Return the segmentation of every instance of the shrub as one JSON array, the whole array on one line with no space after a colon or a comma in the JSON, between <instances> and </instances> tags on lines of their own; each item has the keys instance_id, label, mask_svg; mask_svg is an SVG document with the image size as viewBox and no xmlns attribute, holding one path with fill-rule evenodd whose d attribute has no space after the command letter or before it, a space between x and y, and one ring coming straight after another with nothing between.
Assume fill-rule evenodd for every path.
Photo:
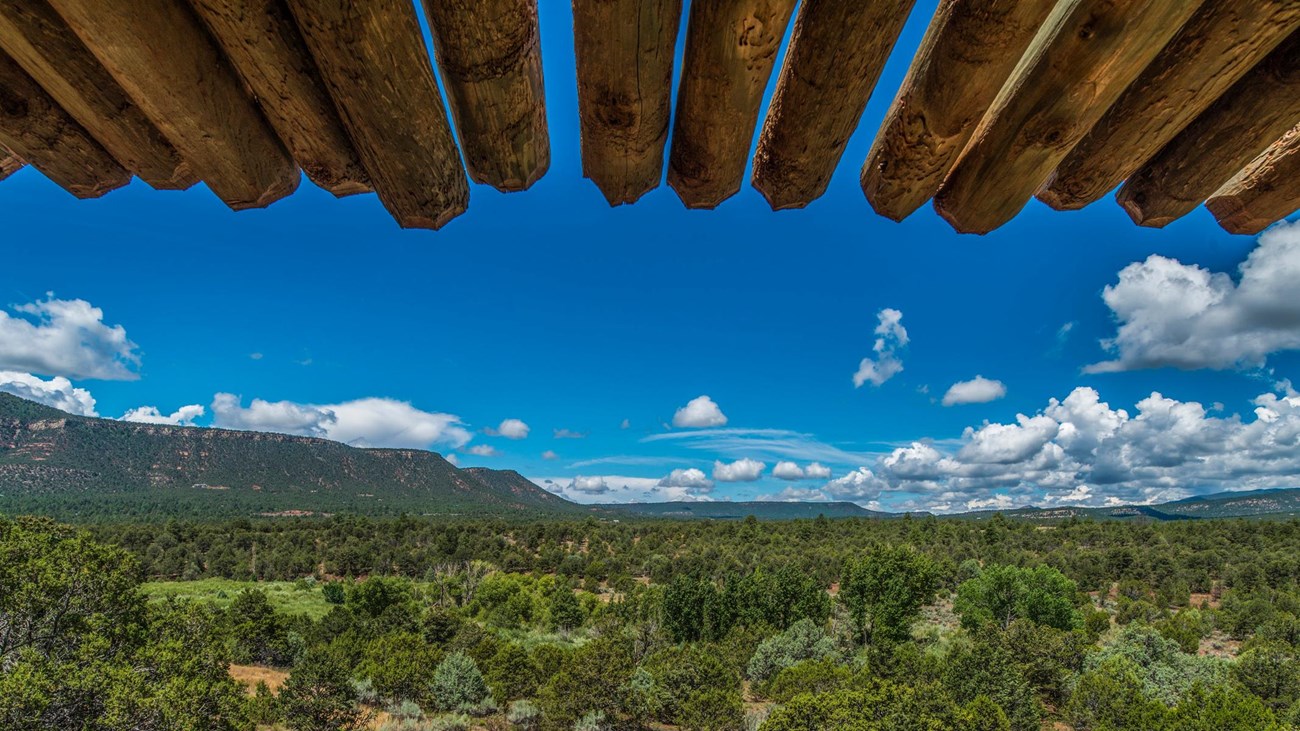
<instances>
[{"instance_id":1,"label":"shrub","mask_svg":"<svg viewBox=\"0 0 1300 731\"><path fill-rule=\"evenodd\" d=\"M472 727L472 720L469 716L462 713L440 715L431 719L427 723L428 731L469 731Z\"/></svg>"},{"instance_id":2,"label":"shrub","mask_svg":"<svg viewBox=\"0 0 1300 731\"><path fill-rule=\"evenodd\" d=\"M738 690L723 688L703 688L690 695L681 705L677 717L678 725L687 731L739 731L743 728L744 718L742 699Z\"/></svg>"},{"instance_id":3,"label":"shrub","mask_svg":"<svg viewBox=\"0 0 1300 731\"><path fill-rule=\"evenodd\" d=\"M764 641L758 645L747 667L746 674L753 681L761 683L772 677L782 670L804 660L829 658L836 655L834 642L821 627L815 625L811 620L804 619L796 622L787 630Z\"/></svg>"},{"instance_id":4,"label":"shrub","mask_svg":"<svg viewBox=\"0 0 1300 731\"><path fill-rule=\"evenodd\" d=\"M841 664L833 658L825 658L800 662L783 669L762 685L761 695L777 703L786 703L796 696L806 693L823 693L848 687L853 682L855 675L852 669Z\"/></svg>"},{"instance_id":5,"label":"shrub","mask_svg":"<svg viewBox=\"0 0 1300 731\"><path fill-rule=\"evenodd\" d=\"M577 721L573 724L573 731L607 731L610 727L606 722L606 717L603 711L594 711L585 714Z\"/></svg>"},{"instance_id":6,"label":"shrub","mask_svg":"<svg viewBox=\"0 0 1300 731\"><path fill-rule=\"evenodd\" d=\"M490 692L477 666L469 656L458 651L447 656L435 669L431 689L431 694L434 706L440 710L471 713L482 712L489 707L491 700Z\"/></svg>"},{"instance_id":7,"label":"shrub","mask_svg":"<svg viewBox=\"0 0 1300 731\"><path fill-rule=\"evenodd\" d=\"M528 700L519 700L511 703L507 711L506 718L509 723L523 729L536 729L540 722L541 712L537 705Z\"/></svg>"}]
</instances>

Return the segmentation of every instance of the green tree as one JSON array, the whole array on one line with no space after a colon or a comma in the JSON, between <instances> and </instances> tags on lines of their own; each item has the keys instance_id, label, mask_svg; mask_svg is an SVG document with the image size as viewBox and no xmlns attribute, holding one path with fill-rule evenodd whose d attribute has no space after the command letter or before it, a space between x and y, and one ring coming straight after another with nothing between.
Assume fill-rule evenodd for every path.
<instances>
[{"instance_id":1,"label":"green tree","mask_svg":"<svg viewBox=\"0 0 1300 731\"><path fill-rule=\"evenodd\" d=\"M581 606L571 587L564 581L557 581L550 595L549 617L552 628L563 631L567 631L581 626L584 616Z\"/></svg>"},{"instance_id":2,"label":"green tree","mask_svg":"<svg viewBox=\"0 0 1300 731\"><path fill-rule=\"evenodd\" d=\"M933 731L960 728L961 713L940 688L929 686L917 688L874 679L865 689L841 690L828 693L801 695L775 710L761 726L761 731Z\"/></svg>"},{"instance_id":3,"label":"green tree","mask_svg":"<svg viewBox=\"0 0 1300 731\"><path fill-rule=\"evenodd\" d=\"M477 712L485 709L491 700L491 694L486 683L473 659L461 652L454 652L446 656L434 671L431 686L431 695L434 706L441 711Z\"/></svg>"},{"instance_id":4,"label":"green tree","mask_svg":"<svg viewBox=\"0 0 1300 731\"><path fill-rule=\"evenodd\" d=\"M984 568L980 575L961 584L953 608L961 616L963 626L973 629L990 622L1006 630L1018 618L1068 631L1082 625L1082 617L1075 607L1078 593L1076 584L1056 569L1046 566L1027 568L1012 566L993 565Z\"/></svg>"},{"instance_id":5,"label":"green tree","mask_svg":"<svg viewBox=\"0 0 1300 731\"><path fill-rule=\"evenodd\" d=\"M901 641L908 637L911 625L919 615L921 607L933 601L939 585L937 568L932 560L909 546L885 546L872 551L862 559L846 561L841 576L838 599L847 609L859 639L864 643Z\"/></svg>"},{"instance_id":6,"label":"green tree","mask_svg":"<svg viewBox=\"0 0 1300 731\"><path fill-rule=\"evenodd\" d=\"M1143 686L1131 661L1117 657L1081 675L1063 715L1076 731L1125 731L1141 729L1159 729L1164 726L1167 712L1164 705L1144 694Z\"/></svg>"},{"instance_id":7,"label":"green tree","mask_svg":"<svg viewBox=\"0 0 1300 731\"><path fill-rule=\"evenodd\" d=\"M124 551L99 544L85 534L44 519L0 520L0 680L0 728L17 731L75 728L84 731L178 728L200 731L231 731L248 727L242 695L227 673L229 658L217 618L206 608L185 604L146 607L138 588L136 564Z\"/></svg>"},{"instance_id":8,"label":"green tree","mask_svg":"<svg viewBox=\"0 0 1300 731\"><path fill-rule=\"evenodd\" d=\"M293 669L281 690L279 698L287 725L295 731L360 731L368 726L371 715L358 705L357 695L346 666L335 654L323 648L316 648L308 651Z\"/></svg>"},{"instance_id":9,"label":"green tree","mask_svg":"<svg viewBox=\"0 0 1300 731\"><path fill-rule=\"evenodd\" d=\"M1283 731L1272 712L1259 699L1234 684L1222 683L1208 689L1200 683L1187 692L1169 716L1167 728L1171 731Z\"/></svg>"},{"instance_id":10,"label":"green tree","mask_svg":"<svg viewBox=\"0 0 1300 731\"><path fill-rule=\"evenodd\" d=\"M1243 652L1233 667L1233 674L1248 690L1261 698L1274 710L1285 710L1300 699L1300 657L1295 648L1275 642L1259 644Z\"/></svg>"},{"instance_id":11,"label":"green tree","mask_svg":"<svg viewBox=\"0 0 1300 731\"><path fill-rule=\"evenodd\" d=\"M634 667L630 647L622 638L615 636L601 636L585 644L564 662L561 667L539 691L538 702L543 712L543 727L549 731L566 731L587 713L600 712L611 718L618 717L623 710L623 698Z\"/></svg>"},{"instance_id":12,"label":"green tree","mask_svg":"<svg viewBox=\"0 0 1300 731\"><path fill-rule=\"evenodd\" d=\"M286 622L275 610L264 592L259 589L246 589L237 594L227 610L232 646L232 656L235 662L247 664L253 663L280 666L288 665L292 660L291 649L288 642Z\"/></svg>"}]
</instances>

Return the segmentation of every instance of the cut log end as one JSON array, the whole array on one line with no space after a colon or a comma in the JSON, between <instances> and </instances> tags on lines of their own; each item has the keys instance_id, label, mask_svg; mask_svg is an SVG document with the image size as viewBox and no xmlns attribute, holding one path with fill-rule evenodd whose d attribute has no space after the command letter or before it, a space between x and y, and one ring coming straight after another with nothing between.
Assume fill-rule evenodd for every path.
<instances>
[{"instance_id":1,"label":"cut log end","mask_svg":"<svg viewBox=\"0 0 1300 731\"><path fill-rule=\"evenodd\" d=\"M1162 228L1189 212L1195 206L1188 206L1187 210L1171 212L1157 201L1153 201L1150 197L1141 191L1130 190L1129 185L1125 185L1116 195L1116 200L1135 224L1146 227L1157 228Z\"/></svg>"},{"instance_id":2,"label":"cut log end","mask_svg":"<svg viewBox=\"0 0 1300 731\"><path fill-rule=\"evenodd\" d=\"M294 193L300 184L301 176L295 167L292 173L276 183L254 199L242 199L228 195L217 194L231 210L238 211L258 209L263 208Z\"/></svg>"},{"instance_id":3,"label":"cut log end","mask_svg":"<svg viewBox=\"0 0 1300 731\"><path fill-rule=\"evenodd\" d=\"M132 175L123 169L118 175L102 178L86 183L66 183L62 187L78 199L86 200L98 198L112 191L125 186L130 182Z\"/></svg>"},{"instance_id":4,"label":"cut log end","mask_svg":"<svg viewBox=\"0 0 1300 731\"><path fill-rule=\"evenodd\" d=\"M1258 234L1278 220L1271 217L1259 217L1252 213L1240 197L1231 195L1213 197L1205 203L1206 207L1215 218L1219 225L1226 231L1233 234L1252 235Z\"/></svg>"},{"instance_id":5,"label":"cut log end","mask_svg":"<svg viewBox=\"0 0 1300 731\"><path fill-rule=\"evenodd\" d=\"M4 180L25 166L25 163L16 155L0 145L0 180Z\"/></svg>"},{"instance_id":6,"label":"cut log end","mask_svg":"<svg viewBox=\"0 0 1300 731\"><path fill-rule=\"evenodd\" d=\"M875 213L896 222L901 222L911 215L932 198L927 188L911 186L896 186L886 179L878 168L881 163L876 163L869 157L862 167L860 175L860 185L865 197Z\"/></svg>"},{"instance_id":7,"label":"cut log end","mask_svg":"<svg viewBox=\"0 0 1300 731\"><path fill-rule=\"evenodd\" d=\"M436 215L430 215L422 213L404 214L389 211L402 229L414 229L439 230L452 220L466 212L468 206L467 201L452 205Z\"/></svg>"},{"instance_id":8,"label":"cut log end","mask_svg":"<svg viewBox=\"0 0 1300 731\"><path fill-rule=\"evenodd\" d=\"M1054 210L1059 211L1065 211L1080 210L1093 201L1081 201L1073 197L1066 195L1062 195L1061 191L1050 188L1044 188L1037 192L1035 196L1038 200Z\"/></svg>"},{"instance_id":9,"label":"cut log end","mask_svg":"<svg viewBox=\"0 0 1300 731\"><path fill-rule=\"evenodd\" d=\"M715 186L704 186L693 184L693 182L676 175L670 170L667 181L670 188L672 188L686 208L697 210L713 210L719 205L739 192L740 186L736 185L725 189L720 189Z\"/></svg>"},{"instance_id":10,"label":"cut log end","mask_svg":"<svg viewBox=\"0 0 1300 731\"><path fill-rule=\"evenodd\" d=\"M1003 225L1006 221L1002 220L997 221L977 220L968 215L946 200L942 193L933 199L933 207L937 214L944 220L959 234L985 235Z\"/></svg>"}]
</instances>

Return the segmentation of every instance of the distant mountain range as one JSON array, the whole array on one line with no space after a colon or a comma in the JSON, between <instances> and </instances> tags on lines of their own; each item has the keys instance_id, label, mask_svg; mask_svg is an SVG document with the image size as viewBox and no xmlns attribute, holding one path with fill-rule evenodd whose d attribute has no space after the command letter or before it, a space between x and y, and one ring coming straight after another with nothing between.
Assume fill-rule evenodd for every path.
<instances>
[{"instance_id":1,"label":"distant mountain range","mask_svg":"<svg viewBox=\"0 0 1300 731\"><path fill-rule=\"evenodd\" d=\"M323 439L223 429L144 424L77 416L0 392L0 514L38 513L75 521L193 519L345 513L376 516L400 514L487 517L575 517L734 520L751 516L768 521L802 518L898 518L897 514L869 510L849 502L677 502L581 506L548 492L515 471L457 467L432 451L402 449L362 449ZM1300 488L1220 493L1149 506L1025 508L1000 512L1006 517L1048 523L1074 518L1104 520L1188 520L1214 518L1300 518ZM954 517L985 520L998 511L978 511Z\"/></svg>"},{"instance_id":2,"label":"distant mountain range","mask_svg":"<svg viewBox=\"0 0 1300 731\"><path fill-rule=\"evenodd\" d=\"M416 514L451 515L517 515L580 514L584 509L543 489L512 470L459 469L432 451L397 449L360 449L324 439L208 428L144 424L75 416L0 392L0 513L43 513L70 520L185 517L190 518L337 513L376 515Z\"/></svg>"},{"instance_id":3,"label":"distant mountain range","mask_svg":"<svg viewBox=\"0 0 1300 731\"><path fill-rule=\"evenodd\" d=\"M1223 492L1192 497L1156 505L1128 505L1099 508L1072 507L1044 508L1031 507L1000 512L1006 517L1018 518L1040 522L1051 522L1069 519L1125 520L1144 519L1163 521L1226 518L1260 518L1279 519L1300 518L1300 488L1275 489ZM972 519L981 519L990 517L1000 511L980 511L962 515Z\"/></svg>"},{"instance_id":4,"label":"distant mountain range","mask_svg":"<svg viewBox=\"0 0 1300 731\"><path fill-rule=\"evenodd\" d=\"M682 519L703 519L722 520L743 519L751 515L763 520L785 520L803 518L815 518L820 515L830 518L856 517L861 518L886 518L901 517L897 514L869 510L851 502L792 502L770 501L736 502L719 501L705 502L681 502L617 504L606 504L594 506L598 510L613 513L629 513L639 516Z\"/></svg>"}]
</instances>

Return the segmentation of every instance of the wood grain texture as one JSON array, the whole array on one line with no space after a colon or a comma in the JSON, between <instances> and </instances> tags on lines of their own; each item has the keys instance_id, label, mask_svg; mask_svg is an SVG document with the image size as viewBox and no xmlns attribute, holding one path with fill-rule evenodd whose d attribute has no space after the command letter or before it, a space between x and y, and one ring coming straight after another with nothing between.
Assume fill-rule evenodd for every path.
<instances>
[{"instance_id":1,"label":"wood grain texture","mask_svg":"<svg viewBox=\"0 0 1300 731\"><path fill-rule=\"evenodd\" d=\"M26 165L16 154L4 147L0 145L0 180L4 180Z\"/></svg>"},{"instance_id":2,"label":"wood grain texture","mask_svg":"<svg viewBox=\"0 0 1300 731\"><path fill-rule=\"evenodd\" d=\"M774 210L803 207L823 194L863 113L915 0L876 0L852 2L837 0L803 0L754 159L752 182Z\"/></svg>"},{"instance_id":3,"label":"wood grain texture","mask_svg":"<svg viewBox=\"0 0 1300 731\"><path fill-rule=\"evenodd\" d=\"M434 48L469 175L474 180L507 192L526 190L546 173L550 163L550 150L545 103L537 0L422 0L434 41Z\"/></svg>"},{"instance_id":4,"label":"wood grain texture","mask_svg":"<svg viewBox=\"0 0 1300 731\"><path fill-rule=\"evenodd\" d=\"M682 0L573 0L574 26L583 175L594 182L611 206L632 203L660 184L663 172L663 155L670 123L672 75L676 44L682 11Z\"/></svg>"},{"instance_id":5,"label":"wood grain texture","mask_svg":"<svg viewBox=\"0 0 1300 731\"><path fill-rule=\"evenodd\" d=\"M1198 7L1199 3L1185 0L1075 0L1057 5L973 135L968 146L935 199L936 210L959 232L986 233L1014 218L1062 160L1154 58Z\"/></svg>"},{"instance_id":6,"label":"wood grain texture","mask_svg":"<svg viewBox=\"0 0 1300 731\"><path fill-rule=\"evenodd\" d=\"M1055 0L942 0L862 167L860 181L868 201L877 213L900 222L935 196L978 125L1055 4Z\"/></svg>"},{"instance_id":7,"label":"wood grain texture","mask_svg":"<svg viewBox=\"0 0 1300 731\"><path fill-rule=\"evenodd\" d=\"M1037 197L1057 210L1078 209L1099 199L1126 179L1225 91L1300 26L1300 0L1258 0L1250 3L1237 0L1207 0L1157 57L1062 162Z\"/></svg>"},{"instance_id":8,"label":"wood grain texture","mask_svg":"<svg viewBox=\"0 0 1300 731\"><path fill-rule=\"evenodd\" d=\"M256 98L263 112L287 150L308 177L320 187L338 196L369 192L369 178L350 140L284 0L188 0L221 47L235 69Z\"/></svg>"},{"instance_id":9,"label":"wood grain texture","mask_svg":"<svg viewBox=\"0 0 1300 731\"><path fill-rule=\"evenodd\" d=\"M183 0L49 0L52 5L146 115L176 147L195 172L221 200L234 210L263 207L293 192L299 183L299 172L211 36Z\"/></svg>"},{"instance_id":10,"label":"wood grain texture","mask_svg":"<svg viewBox=\"0 0 1300 731\"><path fill-rule=\"evenodd\" d=\"M1135 222L1144 226L1161 227L1192 211L1293 127L1300 118L1300 32L1295 32L1244 76L1167 144L1125 183L1116 196L1117 200Z\"/></svg>"},{"instance_id":11,"label":"wood grain texture","mask_svg":"<svg viewBox=\"0 0 1300 731\"><path fill-rule=\"evenodd\" d=\"M713 208L740 190L764 93L796 0L715 0L691 3L685 52L669 161L668 182L688 208Z\"/></svg>"},{"instance_id":12,"label":"wood grain texture","mask_svg":"<svg viewBox=\"0 0 1300 731\"><path fill-rule=\"evenodd\" d=\"M97 142L13 59L5 53L0 53L0 143L36 168L48 178L78 198L95 198L129 183L131 175Z\"/></svg>"},{"instance_id":13,"label":"wood grain texture","mask_svg":"<svg viewBox=\"0 0 1300 731\"><path fill-rule=\"evenodd\" d=\"M122 165L154 188L175 190L191 187L197 180L175 148L132 101L124 90L77 37L46 0L0 0L0 45L31 76Z\"/></svg>"},{"instance_id":14,"label":"wood grain texture","mask_svg":"<svg viewBox=\"0 0 1300 731\"><path fill-rule=\"evenodd\" d=\"M401 226L437 229L467 209L469 196L468 183L424 45L414 6L405 0L290 0L289 6L382 203Z\"/></svg>"},{"instance_id":15,"label":"wood grain texture","mask_svg":"<svg viewBox=\"0 0 1300 731\"><path fill-rule=\"evenodd\" d=\"M1297 125L1207 200L1205 205L1225 231L1236 234L1257 234L1273 223L1286 217L1300 209L1300 125Z\"/></svg>"}]
</instances>

